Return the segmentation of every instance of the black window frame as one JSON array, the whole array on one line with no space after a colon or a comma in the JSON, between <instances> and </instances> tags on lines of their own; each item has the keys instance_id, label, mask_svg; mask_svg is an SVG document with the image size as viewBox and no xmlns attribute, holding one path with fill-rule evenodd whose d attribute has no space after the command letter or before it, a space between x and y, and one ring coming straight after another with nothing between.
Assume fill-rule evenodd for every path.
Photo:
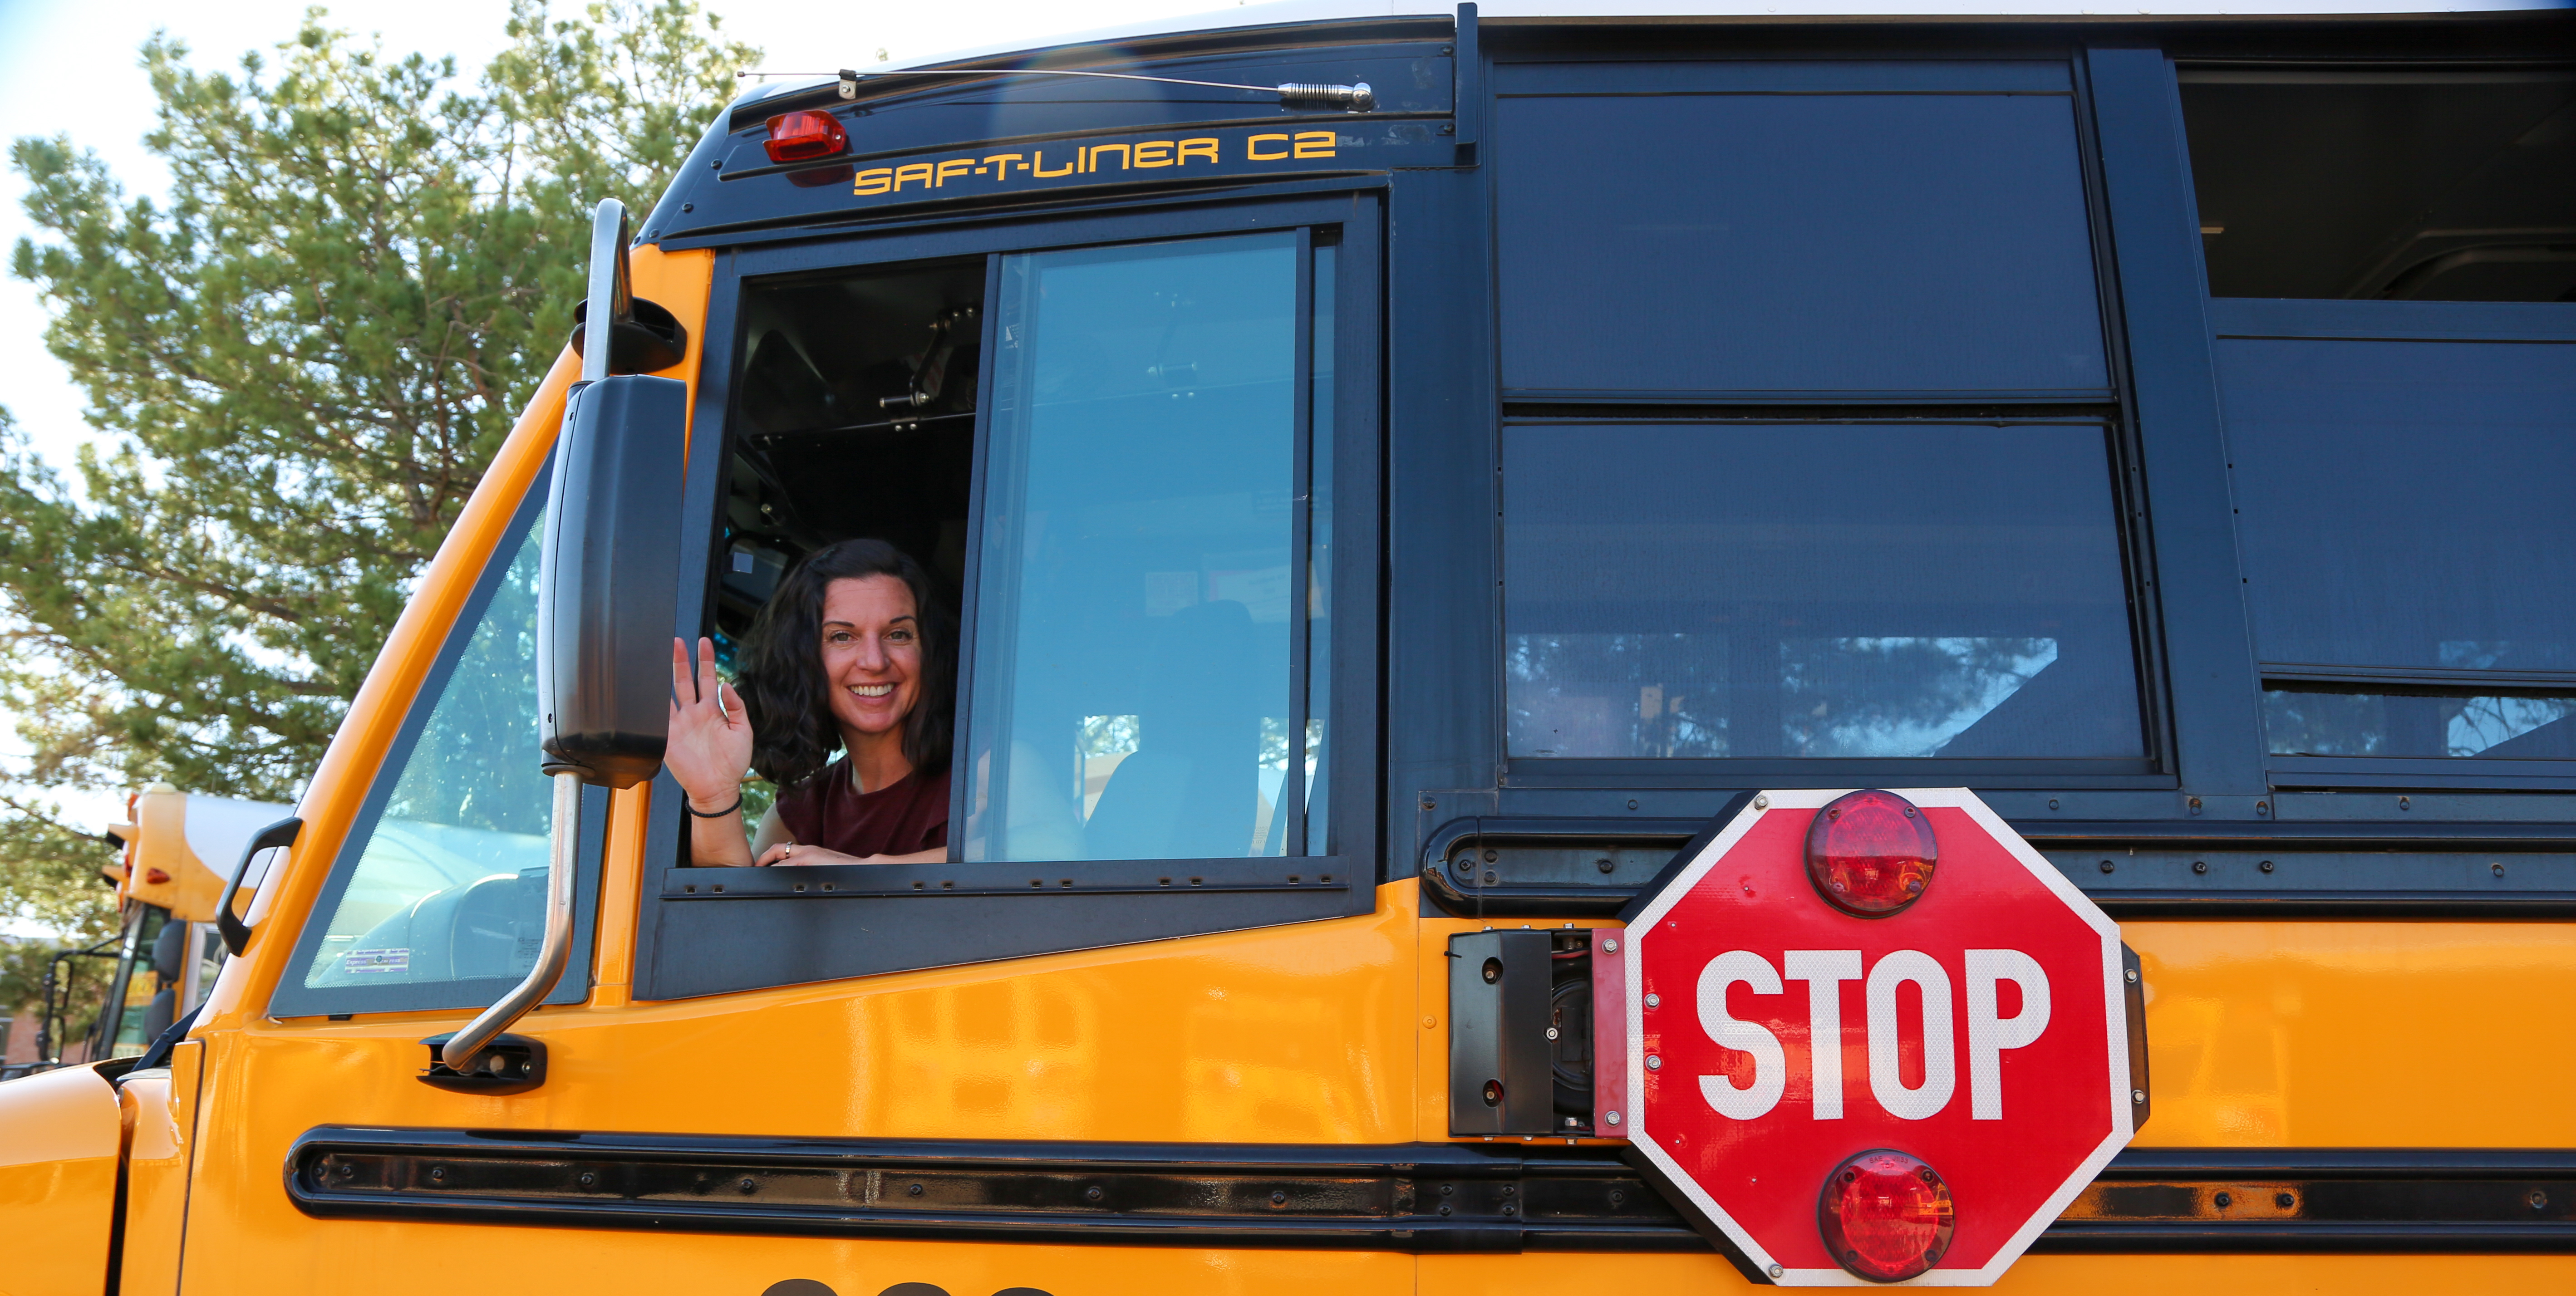
<instances>
[{"instance_id":1,"label":"black window frame","mask_svg":"<svg viewBox=\"0 0 2576 1296\"><path fill-rule=\"evenodd\" d=\"M956 862L909 865L835 866L784 870L687 867L679 793L666 772L655 779L639 898L635 998L670 1000L1366 914L1375 908L1379 775L1378 577L1383 499L1381 488L1382 181L1303 185L1293 196L1167 200L1118 209L933 218L834 237L719 250L704 333L711 362L700 377L692 426L724 433L691 439L682 571L705 571L705 585L684 582L677 632L701 634L711 603L720 526L714 510L732 448L740 307L745 291L761 279L984 256L989 307L1001 258L1010 254L1268 231L1336 230L1333 573L1326 854L1205 860ZM960 659L959 733L968 725L985 492L993 366L984 366L979 397Z\"/></svg>"},{"instance_id":2,"label":"black window frame","mask_svg":"<svg viewBox=\"0 0 2576 1296\"><path fill-rule=\"evenodd\" d=\"M2181 784L2153 536L2144 480L2146 454L2130 366L2120 263L2113 247L2102 149L2095 137L2093 93L2083 51L2069 48L1918 47L1901 56L1800 45L1761 53L1620 46L1519 52L1489 58L1499 88L1511 67L1780 60L1848 66L1820 82L1852 94L1871 76L1886 78L1892 92L2049 94L2070 101L2108 386L2095 400L2016 392L1959 392L1932 396L1864 393L1829 402L1816 394L1730 397L1718 403L1654 393L1523 393L1503 386L1499 355L1489 362L1496 417L1491 427L1492 498L1488 516L1496 582L1485 607L1489 697L1485 738L1500 794L1520 790L1590 815L1621 808L1594 795L1547 799L1546 792L1719 791L1770 785L1877 781L2112 794L2100 807L2172 791ZM1502 429L1513 424L1627 422L1955 421L2013 423L2097 422L2107 426L2124 597L2128 606L2143 756L2135 758L1574 758L1514 756L1508 749L1504 669ZM2042 91L2014 83L2015 72L2035 64L2065 70L2067 89ZM1499 280L1486 302L1493 338L1502 334ZM1499 265L1499 240L1488 253Z\"/></svg>"},{"instance_id":3,"label":"black window frame","mask_svg":"<svg viewBox=\"0 0 2576 1296\"><path fill-rule=\"evenodd\" d=\"M274 1018L343 1017L376 1013L468 1010L490 1006L520 982L519 976L373 986L309 987L303 981L396 786L514 558L546 506L554 461L551 449L493 545L431 665L410 698L404 720L373 774L367 796L337 846L325 882L307 914L286 965L269 997L268 1014ZM610 798L608 788L585 786L582 792L574 889L576 911L567 971L541 1005L579 1004L589 999ZM531 767L528 779L544 781L544 771Z\"/></svg>"}]
</instances>

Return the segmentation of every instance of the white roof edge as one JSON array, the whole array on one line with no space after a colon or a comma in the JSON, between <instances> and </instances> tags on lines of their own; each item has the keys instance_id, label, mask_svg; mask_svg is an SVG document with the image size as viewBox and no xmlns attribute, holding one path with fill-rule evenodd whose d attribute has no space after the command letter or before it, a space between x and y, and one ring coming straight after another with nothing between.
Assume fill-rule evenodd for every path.
<instances>
[{"instance_id":1,"label":"white roof edge","mask_svg":"<svg viewBox=\"0 0 2576 1296\"><path fill-rule=\"evenodd\" d=\"M2576 0L2475 0L2465 3L2428 3L2424 0L2251 0L2034 0L1754 0L1744 3L1712 3L1707 0L1479 0L1479 19L1528 22L1556 19L1572 22L1742 17L2178 18L2300 16L2387 16L2542 11L2576 8ZM860 72L901 70L1155 36L1400 17L1455 18L1456 6L1421 0L1276 0L1103 28L1047 34L912 59L859 66ZM761 96L816 83L800 79L778 81L753 92Z\"/></svg>"}]
</instances>

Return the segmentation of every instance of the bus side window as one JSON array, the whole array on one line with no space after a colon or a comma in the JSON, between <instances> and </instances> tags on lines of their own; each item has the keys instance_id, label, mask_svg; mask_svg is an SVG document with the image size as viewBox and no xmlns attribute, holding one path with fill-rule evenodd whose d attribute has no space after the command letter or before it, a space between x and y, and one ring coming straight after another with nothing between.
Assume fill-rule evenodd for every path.
<instances>
[{"instance_id":1,"label":"bus side window","mask_svg":"<svg viewBox=\"0 0 2576 1296\"><path fill-rule=\"evenodd\" d=\"M1497 67L1498 273L1501 372L1508 399L1561 400L1616 392L1628 399L1832 399L1831 392L1957 400L1978 392L2102 397L2110 386L2078 148L2071 76L2065 64L1827 63L1716 60L1689 64L1512 63Z\"/></svg>"}]
</instances>

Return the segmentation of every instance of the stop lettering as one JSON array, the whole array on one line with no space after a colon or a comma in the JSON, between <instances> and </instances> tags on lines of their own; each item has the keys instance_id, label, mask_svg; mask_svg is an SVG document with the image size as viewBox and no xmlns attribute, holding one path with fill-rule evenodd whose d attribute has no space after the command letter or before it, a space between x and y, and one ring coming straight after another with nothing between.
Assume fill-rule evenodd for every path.
<instances>
[{"instance_id":1,"label":"stop lettering","mask_svg":"<svg viewBox=\"0 0 2576 1296\"><path fill-rule=\"evenodd\" d=\"M1893 792L1767 791L1701 845L1661 889L1635 906L1622 947L1630 1136L1652 1175L1740 1251L1756 1274L1784 1284L1848 1284L1862 1280L1974 1286L1993 1282L2133 1134L2118 928L1969 791L1946 789Z\"/></svg>"}]
</instances>

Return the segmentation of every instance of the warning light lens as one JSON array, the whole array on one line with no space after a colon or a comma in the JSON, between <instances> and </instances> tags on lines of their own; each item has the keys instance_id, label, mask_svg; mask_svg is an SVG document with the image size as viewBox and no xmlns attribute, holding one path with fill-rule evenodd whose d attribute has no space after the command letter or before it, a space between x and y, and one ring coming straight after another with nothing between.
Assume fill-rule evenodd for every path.
<instances>
[{"instance_id":1,"label":"warning light lens","mask_svg":"<svg viewBox=\"0 0 2576 1296\"><path fill-rule=\"evenodd\" d=\"M1894 1283L1928 1271L1950 1247L1955 1216L1950 1192L1941 1177L1920 1159L1899 1151L1879 1148L1853 1156L1836 1167L1826 1181L1819 1202L1819 1226L1828 1251L1851 1273L1871 1281Z\"/></svg>"},{"instance_id":2,"label":"warning light lens","mask_svg":"<svg viewBox=\"0 0 2576 1296\"><path fill-rule=\"evenodd\" d=\"M1816 812L1807 836L1805 854L1808 876L1821 895L1838 908L1861 917L1885 916L1900 911L1921 897L1931 883L1938 859L1937 841L1926 816L1908 800L1887 791L1872 789L1849 793Z\"/></svg>"},{"instance_id":3,"label":"warning light lens","mask_svg":"<svg viewBox=\"0 0 2576 1296\"><path fill-rule=\"evenodd\" d=\"M164 870L156 867L145 870L145 880L148 884L157 885L165 884L171 881L171 875Z\"/></svg>"},{"instance_id":4,"label":"warning light lens","mask_svg":"<svg viewBox=\"0 0 2576 1296\"><path fill-rule=\"evenodd\" d=\"M798 111L771 117L766 121L769 137L765 143L767 154L773 163L792 163L830 157L845 151L847 144L846 132L839 120L828 112Z\"/></svg>"}]
</instances>

